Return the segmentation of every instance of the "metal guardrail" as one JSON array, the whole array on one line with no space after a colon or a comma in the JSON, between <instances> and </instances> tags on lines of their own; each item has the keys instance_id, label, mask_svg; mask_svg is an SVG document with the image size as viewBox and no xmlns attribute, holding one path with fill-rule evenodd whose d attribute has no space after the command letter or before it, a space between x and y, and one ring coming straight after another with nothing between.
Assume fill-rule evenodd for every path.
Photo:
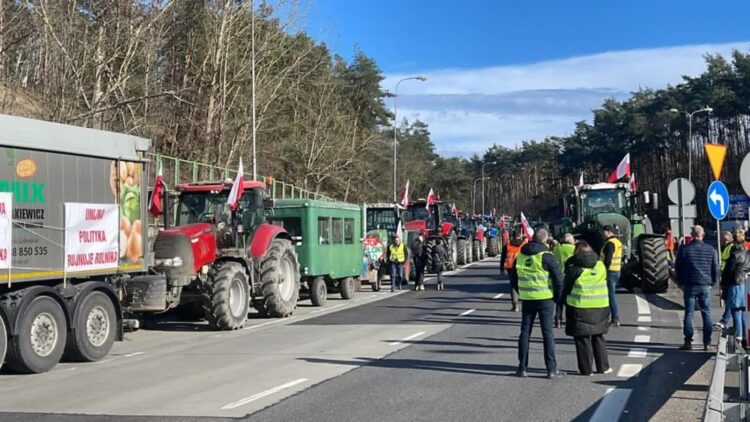
<instances>
[{"instance_id":1,"label":"metal guardrail","mask_svg":"<svg viewBox=\"0 0 750 422\"><path fill-rule=\"evenodd\" d=\"M149 175L154 176L161 166L164 178L172 187L181 183L191 183L209 180L223 180L234 177L237 169L228 167L223 167L200 162L187 160L156 153L148 153L150 164ZM273 179L269 186L269 196L274 199L309 199L329 201L335 200L323 194L310 191L282 181ZM252 180L252 173L244 172L245 180ZM260 176L259 181L267 181L267 176Z\"/></svg>"},{"instance_id":2,"label":"metal guardrail","mask_svg":"<svg viewBox=\"0 0 750 422\"><path fill-rule=\"evenodd\" d=\"M748 401L748 356L735 350L735 342L734 337L723 334L720 338L710 385L704 409L703 422L746 421L746 412ZM739 372L740 378L740 395L739 400L732 402L725 402L724 400L727 372Z\"/></svg>"}]
</instances>

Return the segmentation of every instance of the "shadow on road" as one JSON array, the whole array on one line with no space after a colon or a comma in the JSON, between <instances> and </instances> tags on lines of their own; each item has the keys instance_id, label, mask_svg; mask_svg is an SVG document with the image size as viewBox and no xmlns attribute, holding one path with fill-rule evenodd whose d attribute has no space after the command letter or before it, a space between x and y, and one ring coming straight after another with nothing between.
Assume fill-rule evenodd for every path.
<instances>
[{"instance_id":1,"label":"shadow on road","mask_svg":"<svg viewBox=\"0 0 750 422\"><path fill-rule=\"evenodd\" d=\"M482 375L513 376L517 367L506 365L484 364L453 362L446 361L409 359L375 359L362 357L355 360L342 360L315 358L300 358L300 360L310 363L341 365L346 365L358 367L364 366L382 368L409 369L426 370L455 373Z\"/></svg>"}]
</instances>

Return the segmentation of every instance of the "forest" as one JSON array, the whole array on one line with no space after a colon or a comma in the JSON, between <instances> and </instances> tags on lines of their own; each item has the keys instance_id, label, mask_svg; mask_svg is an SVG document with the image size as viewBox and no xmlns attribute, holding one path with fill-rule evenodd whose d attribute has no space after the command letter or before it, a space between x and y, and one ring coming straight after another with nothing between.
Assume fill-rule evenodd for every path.
<instances>
[{"instance_id":1,"label":"forest","mask_svg":"<svg viewBox=\"0 0 750 422\"><path fill-rule=\"evenodd\" d=\"M295 0L254 1L244 0L82 0L76 1L0 0L0 112L10 114L133 134L153 139L155 152L234 168L242 156L246 169L251 171L253 123L257 141L257 172L338 199L353 202L390 201L392 196L393 115L390 110L392 99L381 83L385 78L377 63L363 51L355 50L348 61L305 32L302 3ZM514 215L522 211L533 217L553 217L559 213L559 198L573 187L582 172L587 182L602 181L628 151L640 189L659 193L666 204L666 186L672 178L687 175L688 153L693 157L693 178L701 198L711 178L701 144L712 140L729 146L723 178L732 193L741 193L738 177L740 162L750 147L750 55L736 50L732 57L706 56L706 70L698 77L684 77L680 84L656 90L642 89L623 102L609 99L593 112L590 122L577 122L571 135L523 141L519 148L491 147L483 155L465 159L440 156L430 138L429 126L425 122L400 120L397 125L399 144L399 187L410 179L413 196L424 196L431 187L445 200L471 210L472 182L479 176L482 163L498 163L487 167L487 208ZM692 140L688 136L688 118L671 110L694 111L707 105L714 111L694 115ZM698 205L702 218L706 208Z\"/></svg>"}]
</instances>

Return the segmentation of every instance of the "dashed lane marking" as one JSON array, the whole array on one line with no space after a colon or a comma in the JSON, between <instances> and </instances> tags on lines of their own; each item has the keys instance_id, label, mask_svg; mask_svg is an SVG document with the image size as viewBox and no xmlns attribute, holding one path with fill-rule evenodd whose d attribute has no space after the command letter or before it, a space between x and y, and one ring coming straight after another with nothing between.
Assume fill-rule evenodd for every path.
<instances>
[{"instance_id":1,"label":"dashed lane marking","mask_svg":"<svg viewBox=\"0 0 750 422\"><path fill-rule=\"evenodd\" d=\"M123 355L123 357L130 358L128 357L133 357L145 354L146 352L141 351L139 352L135 352Z\"/></svg>"},{"instance_id":2,"label":"dashed lane marking","mask_svg":"<svg viewBox=\"0 0 750 422\"><path fill-rule=\"evenodd\" d=\"M636 299L637 307L639 315L648 314L650 314L650 308L647 300L641 296L636 294L635 299Z\"/></svg>"},{"instance_id":3,"label":"dashed lane marking","mask_svg":"<svg viewBox=\"0 0 750 422\"><path fill-rule=\"evenodd\" d=\"M288 317L290 318L277 319L270 321L246 327L245 327L241 330L249 330L269 325L287 321L294 318L295 317Z\"/></svg>"},{"instance_id":4,"label":"dashed lane marking","mask_svg":"<svg viewBox=\"0 0 750 422\"><path fill-rule=\"evenodd\" d=\"M649 331L650 329L650 327L644 326L640 326L636 328L639 330L637 331Z\"/></svg>"},{"instance_id":5,"label":"dashed lane marking","mask_svg":"<svg viewBox=\"0 0 750 422\"><path fill-rule=\"evenodd\" d=\"M652 322L652 320L651 316L639 316L637 321L640 322Z\"/></svg>"},{"instance_id":6,"label":"dashed lane marking","mask_svg":"<svg viewBox=\"0 0 750 422\"><path fill-rule=\"evenodd\" d=\"M638 364L622 364L617 374L617 377L624 378L630 378L637 375L642 369L644 365Z\"/></svg>"},{"instance_id":7,"label":"dashed lane marking","mask_svg":"<svg viewBox=\"0 0 750 422\"><path fill-rule=\"evenodd\" d=\"M310 312L310 314L318 313L321 312L337 308L344 306L344 304L339 304L332 306L323 308L313 311Z\"/></svg>"},{"instance_id":8,"label":"dashed lane marking","mask_svg":"<svg viewBox=\"0 0 750 422\"><path fill-rule=\"evenodd\" d=\"M503 297L504 295L504 293L500 293L496 295L492 298L494 299L498 299Z\"/></svg>"},{"instance_id":9,"label":"dashed lane marking","mask_svg":"<svg viewBox=\"0 0 750 422\"><path fill-rule=\"evenodd\" d=\"M648 335L636 335L634 341L636 343L650 343L651 337Z\"/></svg>"},{"instance_id":10,"label":"dashed lane marking","mask_svg":"<svg viewBox=\"0 0 750 422\"><path fill-rule=\"evenodd\" d=\"M622 413L628 400L632 390L628 389L614 388L608 388L596 411L590 420L593 422L609 422L619 420Z\"/></svg>"},{"instance_id":11,"label":"dashed lane marking","mask_svg":"<svg viewBox=\"0 0 750 422\"><path fill-rule=\"evenodd\" d=\"M629 350L627 357L632 358L643 358L647 357L647 349L643 348L633 348Z\"/></svg>"},{"instance_id":12,"label":"dashed lane marking","mask_svg":"<svg viewBox=\"0 0 750 422\"><path fill-rule=\"evenodd\" d=\"M295 380L247 397L234 402L228 404L222 407L221 406L221 410L229 410L237 408L271 395L272 395L300 384L308 381L308 378L301 378L296 380Z\"/></svg>"},{"instance_id":13,"label":"dashed lane marking","mask_svg":"<svg viewBox=\"0 0 750 422\"><path fill-rule=\"evenodd\" d=\"M404 343L415 339L427 333L425 331L421 331L411 335L401 340L396 341L389 343L389 345L394 346L400 345Z\"/></svg>"},{"instance_id":14,"label":"dashed lane marking","mask_svg":"<svg viewBox=\"0 0 750 422\"><path fill-rule=\"evenodd\" d=\"M476 311L476 309L470 309L468 310L463 312L458 316L461 317L467 316L469 315Z\"/></svg>"}]
</instances>

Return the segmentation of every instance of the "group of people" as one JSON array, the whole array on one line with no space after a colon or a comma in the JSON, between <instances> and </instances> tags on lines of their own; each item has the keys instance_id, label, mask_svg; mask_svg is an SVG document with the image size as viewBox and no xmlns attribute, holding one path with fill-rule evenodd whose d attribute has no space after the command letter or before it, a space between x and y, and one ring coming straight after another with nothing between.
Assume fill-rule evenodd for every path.
<instances>
[{"instance_id":1,"label":"group of people","mask_svg":"<svg viewBox=\"0 0 750 422\"><path fill-rule=\"evenodd\" d=\"M431 263L431 269L437 276L436 290L444 290L444 286L442 274L448 259L448 254L442 239L438 238L432 248L426 248L424 237L420 234L414 239L409 247L409 251L413 260L413 264L415 268L415 291L425 291L424 277L428 263ZM389 247L388 258L390 265L391 293L400 290L404 286L408 284L404 274L405 263L409 257L406 246L402 241L401 237L397 235L392 243Z\"/></svg>"},{"instance_id":2,"label":"group of people","mask_svg":"<svg viewBox=\"0 0 750 422\"><path fill-rule=\"evenodd\" d=\"M579 372L583 375L592 375L595 367L597 373L607 374L611 372L604 335L608 332L610 326L620 326L615 299L615 292L622 261L622 244L617 238L613 227L605 226L602 231L606 242L601 255L597 254L589 243L584 241L576 242L571 234L566 233L558 244L550 247L550 234L545 229L537 229L531 241L525 242L518 234L505 246L501 259L501 271L508 272L510 278L512 310L517 313L519 299L522 305L522 319L518 347L518 376L527 377L530 336L535 319L539 318L543 338L545 363L548 379L565 375L556 365L554 327L562 325L564 320L566 334L574 338Z\"/></svg>"}]
</instances>

